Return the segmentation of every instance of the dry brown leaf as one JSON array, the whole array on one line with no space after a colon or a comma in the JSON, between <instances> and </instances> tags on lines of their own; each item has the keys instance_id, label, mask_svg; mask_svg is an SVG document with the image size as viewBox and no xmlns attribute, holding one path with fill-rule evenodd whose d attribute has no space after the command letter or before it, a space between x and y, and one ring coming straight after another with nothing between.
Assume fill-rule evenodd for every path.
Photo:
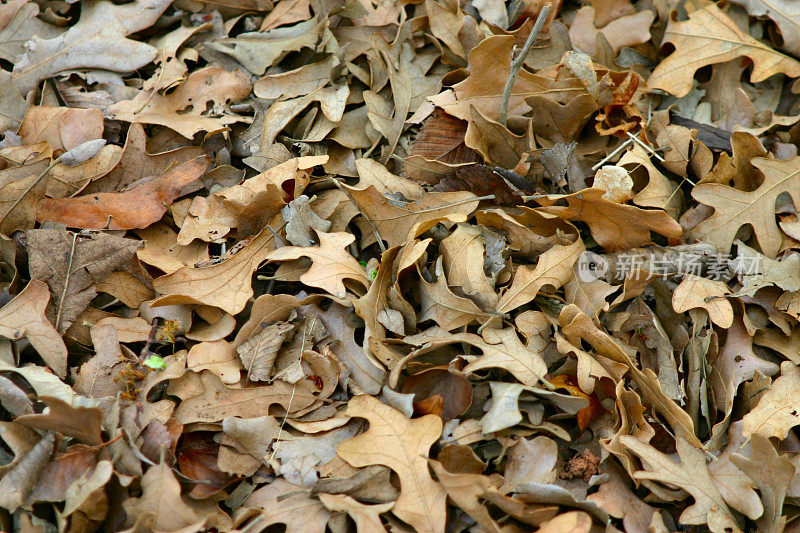
<instances>
[{"instance_id":1,"label":"dry brown leaf","mask_svg":"<svg viewBox=\"0 0 800 533\"><path fill-rule=\"evenodd\" d=\"M176 89L165 96L156 92L143 90L134 99L117 103L108 110L116 119L128 122L163 125L190 139L198 132L216 132L231 124L247 119L231 113L215 113L210 115L204 114L210 103L213 109L246 97L251 92L251 84L247 76L240 71L230 72L216 67L210 66L203 69L194 71Z\"/></svg>"},{"instance_id":2,"label":"dry brown leaf","mask_svg":"<svg viewBox=\"0 0 800 533\"><path fill-rule=\"evenodd\" d=\"M170 467L162 461L156 465L150 467L141 479L142 493L141 498L131 498L124 502L124 507L128 515L128 519L132 524L133 519L148 515L152 517L152 530L164 532L176 531L190 526L201 527L205 520L199 516L195 512L181 497L181 488Z\"/></svg>"},{"instance_id":3,"label":"dry brown leaf","mask_svg":"<svg viewBox=\"0 0 800 533\"><path fill-rule=\"evenodd\" d=\"M775 220L776 199L781 193L788 193L796 202L800 202L800 197L797 192L800 185L800 156L787 160L778 160L762 158L754 158L751 163L765 175L764 181L756 190L749 192L738 190L728 186L714 183L699 185L693 189L692 196L700 202L714 208L713 215L696 226L691 231L691 236L700 240L714 244L721 254L729 252L736 234L743 225L750 224L764 254L770 258L774 258L780 250L782 234Z\"/></svg>"},{"instance_id":4,"label":"dry brown leaf","mask_svg":"<svg viewBox=\"0 0 800 533\"><path fill-rule=\"evenodd\" d=\"M209 158L202 156L177 166L159 177L137 185L124 192L114 193L100 193L73 198L57 199L44 199L37 205L37 220L62 222L68 226L85 229L126 229L145 228L161 219L171 203L180 196L200 178L207 168Z\"/></svg>"},{"instance_id":5,"label":"dry brown leaf","mask_svg":"<svg viewBox=\"0 0 800 533\"><path fill-rule=\"evenodd\" d=\"M254 492L243 502L243 507L238 510L234 516L234 523L240 524L256 515L260 517L256 523L265 526L276 524L284 524L286 533L324 533L331 514L319 501L306 494L306 489L279 478Z\"/></svg>"},{"instance_id":6,"label":"dry brown leaf","mask_svg":"<svg viewBox=\"0 0 800 533\"><path fill-rule=\"evenodd\" d=\"M291 412L299 411L314 403L317 399L303 383L292 385L278 379L270 386L253 386L246 388L229 388L213 373L207 371L200 374L200 383L203 388L201 393L184 400L175 410L174 419L183 424L194 422L218 422L226 418L236 416L244 418L252 418L265 415L272 404L278 404L288 409L291 401Z\"/></svg>"},{"instance_id":7,"label":"dry brown leaf","mask_svg":"<svg viewBox=\"0 0 800 533\"><path fill-rule=\"evenodd\" d=\"M540 290L547 285L557 289L569 281L573 275L573 266L585 249L583 241L579 239L568 245L557 244L541 255L534 269L527 265L520 266L516 271L512 285L504 292L502 297L497 304L497 311L503 313L510 311L533 300Z\"/></svg>"},{"instance_id":8,"label":"dry brown leaf","mask_svg":"<svg viewBox=\"0 0 800 533\"><path fill-rule=\"evenodd\" d=\"M354 520L357 530L362 531L367 531L379 533L387 533L380 519L380 514L387 512L393 508L395 502L371 505L365 505L346 495L341 495L325 494L323 493L318 495L321 502L332 512L345 512Z\"/></svg>"},{"instance_id":9,"label":"dry brown leaf","mask_svg":"<svg viewBox=\"0 0 800 533\"><path fill-rule=\"evenodd\" d=\"M26 165L16 166L0 171L0 232L5 235L9 235L15 231L33 228L36 220L35 216L37 203L44 197L48 182L47 177L41 175L48 167L48 160L41 160Z\"/></svg>"},{"instance_id":10,"label":"dry brown leaf","mask_svg":"<svg viewBox=\"0 0 800 533\"><path fill-rule=\"evenodd\" d=\"M576 14L569 33L574 48L593 56L597 55L596 36L601 32L615 53L623 47L641 44L650 40L650 27L656 15L650 10L643 10L618 17L601 27L594 26L598 17L593 6L584 6Z\"/></svg>"},{"instance_id":11,"label":"dry brown leaf","mask_svg":"<svg viewBox=\"0 0 800 533\"><path fill-rule=\"evenodd\" d=\"M769 439L759 434L754 434L750 441L750 457L732 453L731 461L743 472L754 481L761 495L764 506L763 513L755 522L760 531L779 531L784 529L787 520L782 514L784 500L796 471L795 467L788 455L779 455Z\"/></svg>"},{"instance_id":12,"label":"dry brown leaf","mask_svg":"<svg viewBox=\"0 0 800 533\"><path fill-rule=\"evenodd\" d=\"M276 322L263 328L236 348L237 353L246 372L247 379L254 381L268 381L272 376L274 363L282 346L292 335L296 328L295 324L287 322Z\"/></svg>"},{"instance_id":13,"label":"dry brown leaf","mask_svg":"<svg viewBox=\"0 0 800 533\"><path fill-rule=\"evenodd\" d=\"M704 453L696 448L680 437L677 440L677 448L681 463L675 463L663 453L631 436L624 436L620 438L624 445L641 458L646 466L646 470L634 473L634 478L654 480L673 484L689 492L695 499L695 504L684 510L679 519L682 524L703 524L710 520L708 516L712 511L725 514L732 523L737 524L737 520L717 489L709 473Z\"/></svg>"},{"instance_id":14,"label":"dry brown leaf","mask_svg":"<svg viewBox=\"0 0 800 533\"><path fill-rule=\"evenodd\" d=\"M170 168L200 157L206 153L201 147L188 146L153 154L149 153L146 146L147 138L142 124L135 123L130 126L122 153L117 163L110 172L104 173L102 177L95 179L82 191L87 194L102 192L117 192L121 191L145 178L164 175Z\"/></svg>"},{"instance_id":15,"label":"dry brown leaf","mask_svg":"<svg viewBox=\"0 0 800 533\"><path fill-rule=\"evenodd\" d=\"M91 446L102 444L101 431L102 413L98 408L74 407L55 397L41 396L38 399L45 403L48 409L46 413L22 415L16 418L15 422L43 431L56 431L67 437L71 437Z\"/></svg>"},{"instance_id":16,"label":"dry brown leaf","mask_svg":"<svg viewBox=\"0 0 800 533\"><path fill-rule=\"evenodd\" d=\"M474 322L478 322L487 315L471 300L457 295L452 292L441 266L441 261L437 260L435 266L436 282L428 283L421 275L420 284L420 313L418 319L420 323L429 320L435 321L439 327L446 331L450 331Z\"/></svg>"},{"instance_id":17,"label":"dry brown leaf","mask_svg":"<svg viewBox=\"0 0 800 533\"><path fill-rule=\"evenodd\" d=\"M188 297L199 303L218 307L233 315L237 314L242 310L253 293L251 282L252 274L271 252L275 237L268 226L254 237L237 253L222 263L198 268L186 266L154 280L154 288L162 294Z\"/></svg>"},{"instance_id":18,"label":"dry brown leaf","mask_svg":"<svg viewBox=\"0 0 800 533\"><path fill-rule=\"evenodd\" d=\"M0 479L0 505L10 511L15 510L26 501L29 494L33 489L54 450L55 434L51 432L43 436L25 455L22 459L14 464Z\"/></svg>"},{"instance_id":19,"label":"dry brown leaf","mask_svg":"<svg viewBox=\"0 0 800 533\"><path fill-rule=\"evenodd\" d=\"M369 431L340 444L337 450L338 455L353 466L360 467L378 464L389 466L400 478L401 492L392 511L397 516L420 532L430 533L443 532L445 525L445 491L430 477L426 459L431 445L439 439L442 427L441 419L434 415L427 415L415 420L408 419L401 413L370 396L362 395L353 398L348 402L347 415L354 417L366 418L370 424Z\"/></svg>"},{"instance_id":20,"label":"dry brown leaf","mask_svg":"<svg viewBox=\"0 0 800 533\"><path fill-rule=\"evenodd\" d=\"M31 33L25 36L32 36L29 45L15 63L12 78L14 84L24 94L35 88L41 80L67 70L86 67L110 70L116 72L131 72L146 65L156 57L156 50L150 46L124 37L142 30L152 25L169 5L170 0L148 0L124 5L116 5L109 3L96 3L81 11L80 21L57 36Z\"/></svg>"},{"instance_id":21,"label":"dry brown leaf","mask_svg":"<svg viewBox=\"0 0 800 533\"><path fill-rule=\"evenodd\" d=\"M743 434L747 439L756 433L768 438L772 437L785 438L791 428L800 423L800 402L795 392L800 384L800 372L794 363L784 361L781 365L781 374L763 394L755 408L745 415L743 419Z\"/></svg>"},{"instance_id":22,"label":"dry brown leaf","mask_svg":"<svg viewBox=\"0 0 800 533\"><path fill-rule=\"evenodd\" d=\"M26 336L38 353L49 367L59 376L65 376L67 369L67 349L59 334L45 316L45 312L50 298L50 294L46 284L33 278L28 284L17 296L0 309L0 336L10 339L16 339Z\"/></svg>"},{"instance_id":23,"label":"dry brown leaf","mask_svg":"<svg viewBox=\"0 0 800 533\"><path fill-rule=\"evenodd\" d=\"M209 342L201 342L191 347L187 356L187 368L196 372L207 370L218 376L224 384L236 384L240 379L240 372L243 368L237 356L235 347L225 339Z\"/></svg>"},{"instance_id":24,"label":"dry brown leaf","mask_svg":"<svg viewBox=\"0 0 800 533\"><path fill-rule=\"evenodd\" d=\"M375 188L371 186L365 189L349 189L350 193L360 209L372 222L381 238L386 241L389 247L405 244L406 240L417 236L441 221L464 222L469 214L477 207L478 202L473 194L466 192L440 193L428 193L417 201L411 202L402 202L394 200L382 194Z\"/></svg>"},{"instance_id":25,"label":"dry brown leaf","mask_svg":"<svg viewBox=\"0 0 800 533\"><path fill-rule=\"evenodd\" d=\"M95 283L112 272L127 267L141 243L137 241L102 233L77 234L62 230L50 229L33 229L26 232L30 272L32 277L46 281L52 295L51 301L47 311L56 328L63 332L75 321L97 295ZM52 253L57 253L61 259L58 263L51 260Z\"/></svg>"},{"instance_id":26,"label":"dry brown leaf","mask_svg":"<svg viewBox=\"0 0 800 533\"><path fill-rule=\"evenodd\" d=\"M348 245L355 241L355 236L347 233L327 233L316 231L320 246L310 247L285 246L271 252L265 258L270 261L282 261L293 260L306 257L312 260L312 267L300 276L300 281L304 284L322 289L337 298L344 299L347 294L344 283L345 279L356 281L365 287L369 285L369 281L364 270L355 258L345 250Z\"/></svg>"},{"instance_id":27,"label":"dry brown leaf","mask_svg":"<svg viewBox=\"0 0 800 533\"><path fill-rule=\"evenodd\" d=\"M31 106L28 110L18 132L24 145L34 144L41 141L46 141L53 150L70 150L87 141L101 138L103 133L103 115L98 109L79 109L63 107Z\"/></svg>"},{"instance_id":28,"label":"dry brown leaf","mask_svg":"<svg viewBox=\"0 0 800 533\"><path fill-rule=\"evenodd\" d=\"M678 238L682 232L680 225L665 212L660 210L644 210L631 205L614 203L603 198L604 191L600 189L585 189L562 198L554 197L536 200L547 207L537 208L542 212L556 215L568 220L577 220L586 222L590 229L593 238L608 251L617 251L638 247L651 242L650 231L669 237ZM556 198L567 200L569 207L552 206Z\"/></svg>"},{"instance_id":29,"label":"dry brown leaf","mask_svg":"<svg viewBox=\"0 0 800 533\"><path fill-rule=\"evenodd\" d=\"M482 335L483 339L472 339L470 343L483 351L483 355L470 363L462 370L466 373L471 373L488 368L500 368L509 372L525 385L534 386L543 379L547 371L547 366L541 355L522 344L514 328L506 328L501 330L491 329L484 329Z\"/></svg>"},{"instance_id":30,"label":"dry brown leaf","mask_svg":"<svg viewBox=\"0 0 800 533\"><path fill-rule=\"evenodd\" d=\"M725 296L731 292L726 284L720 281L700 277L692 275L686 275L679 285L675 289L672 296L672 304L675 312L682 313L694 308L701 308L707 311L711 319L716 325L727 329L733 324L734 316L733 306Z\"/></svg>"},{"instance_id":31,"label":"dry brown leaf","mask_svg":"<svg viewBox=\"0 0 800 533\"><path fill-rule=\"evenodd\" d=\"M646 399L670 424L679 437L683 438L695 447L702 448L702 444L695 434L694 426L690 416L672 400L664 394L654 372L650 369L640 370L625 351L606 333L597 328L588 316L581 311L575 305L571 304L563 308L559 317L559 323L566 337L575 339L574 345L581 340L585 340L601 355L614 361L627 365L633 379L637 383Z\"/></svg>"},{"instance_id":32,"label":"dry brown leaf","mask_svg":"<svg viewBox=\"0 0 800 533\"><path fill-rule=\"evenodd\" d=\"M752 83L760 82L777 73L783 73L790 77L800 77L800 62L773 50L741 30L729 16L714 4L710 4L689 14L689 19L677 22L671 19L664 35L664 42L670 42L676 47L675 51L659 63L647 81L648 87L662 89L679 97L685 96L691 90L693 77L697 69L709 65L732 60L744 56L752 59L754 67L750 77Z\"/></svg>"}]
</instances>

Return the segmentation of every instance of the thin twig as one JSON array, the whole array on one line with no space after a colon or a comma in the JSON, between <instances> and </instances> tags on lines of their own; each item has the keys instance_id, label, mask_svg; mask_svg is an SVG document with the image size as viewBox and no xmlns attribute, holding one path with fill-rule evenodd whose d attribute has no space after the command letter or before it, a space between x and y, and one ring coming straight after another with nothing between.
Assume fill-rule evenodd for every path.
<instances>
[{"instance_id":1,"label":"thin twig","mask_svg":"<svg viewBox=\"0 0 800 533\"><path fill-rule=\"evenodd\" d=\"M504 87L501 99L499 117L500 122L505 128L507 124L508 107L512 89L516 81L521 68L550 12L552 4L548 2L543 7L539 14L537 19L519 55L512 61L509 74Z\"/></svg>"},{"instance_id":2,"label":"thin twig","mask_svg":"<svg viewBox=\"0 0 800 533\"><path fill-rule=\"evenodd\" d=\"M60 299L54 325L55 329L58 330L60 325L64 301L67 294L70 282L76 246L77 240L80 234L75 232L73 239L64 283L64 287Z\"/></svg>"},{"instance_id":3,"label":"thin twig","mask_svg":"<svg viewBox=\"0 0 800 533\"><path fill-rule=\"evenodd\" d=\"M604 158L592 167L592 171L596 171L600 167L619 153L633 142L632 137L626 140ZM641 131L641 130L632 136L637 138Z\"/></svg>"},{"instance_id":4,"label":"thin twig","mask_svg":"<svg viewBox=\"0 0 800 533\"><path fill-rule=\"evenodd\" d=\"M630 139L651 154L656 157L662 163L666 160L662 157L651 147L639 139L637 133L637 137L629 132L626 132Z\"/></svg>"}]
</instances>

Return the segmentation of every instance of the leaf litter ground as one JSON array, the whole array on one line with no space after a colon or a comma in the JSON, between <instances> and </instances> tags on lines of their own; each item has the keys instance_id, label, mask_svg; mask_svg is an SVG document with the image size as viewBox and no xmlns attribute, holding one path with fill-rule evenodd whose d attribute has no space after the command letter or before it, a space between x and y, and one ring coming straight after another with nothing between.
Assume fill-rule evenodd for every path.
<instances>
[{"instance_id":1,"label":"leaf litter ground","mask_svg":"<svg viewBox=\"0 0 800 533\"><path fill-rule=\"evenodd\" d=\"M0 5L0 524L3 531L410 531L785 531L800 524L800 257L799 186L800 164L800 12L791 0L591 0L420 0L252 0L224 3L166 0L60 2L13 0Z\"/></svg>"}]
</instances>

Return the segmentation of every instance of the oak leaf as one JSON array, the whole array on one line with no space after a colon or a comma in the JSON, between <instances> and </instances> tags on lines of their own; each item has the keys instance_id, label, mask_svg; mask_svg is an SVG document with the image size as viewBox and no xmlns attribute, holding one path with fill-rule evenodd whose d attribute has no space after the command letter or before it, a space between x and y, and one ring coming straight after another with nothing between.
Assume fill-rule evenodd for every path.
<instances>
[{"instance_id":1,"label":"oak leaf","mask_svg":"<svg viewBox=\"0 0 800 533\"><path fill-rule=\"evenodd\" d=\"M202 156L206 153L201 147L191 146L186 146L158 153L151 153L147 151L147 137L142 124L133 123L128 130L126 141L118 161L111 171L89 183L83 191L86 194L101 192L119 192L147 177L164 175L171 168Z\"/></svg>"},{"instance_id":2,"label":"oak leaf","mask_svg":"<svg viewBox=\"0 0 800 533\"><path fill-rule=\"evenodd\" d=\"M749 57L753 62L753 69L750 78L751 83L760 82L777 73L783 73L790 77L800 77L800 63L770 48L741 30L731 18L713 3L689 14L689 20L677 22L671 19L664 35L664 42L669 42L675 45L675 51L659 63L647 81L649 88L662 89L681 98L690 92L695 72L700 68L709 65L728 61L744 56Z\"/></svg>"},{"instance_id":3,"label":"oak leaf","mask_svg":"<svg viewBox=\"0 0 800 533\"><path fill-rule=\"evenodd\" d=\"M199 268L187 266L154 280L155 289L165 295L178 295L188 297L199 303L218 307L233 315L237 314L242 310L253 293L251 282L252 274L271 252L275 237L268 226L254 237L237 253L222 263Z\"/></svg>"},{"instance_id":4,"label":"oak leaf","mask_svg":"<svg viewBox=\"0 0 800 533\"><path fill-rule=\"evenodd\" d=\"M540 255L536 266L522 265L517 269L511 286L504 292L502 297L497 304L497 311L503 313L510 311L533 300L545 284L558 289L573 277L573 267L582 253L586 250L582 240L578 239L569 245L555 245L549 250Z\"/></svg>"},{"instance_id":5,"label":"oak leaf","mask_svg":"<svg viewBox=\"0 0 800 533\"><path fill-rule=\"evenodd\" d=\"M441 260L437 259L434 268L436 276L436 281L432 283L427 282L424 278L420 277L420 313L418 319L420 323L429 320L435 321L443 330L450 331L480 320L486 316L483 312L472 300L456 295L450 288L441 266Z\"/></svg>"},{"instance_id":6,"label":"oak leaf","mask_svg":"<svg viewBox=\"0 0 800 533\"><path fill-rule=\"evenodd\" d=\"M311 259L312 265L310 269L300 276L300 281L304 284L322 289L334 296L341 299L345 298L347 293L344 283L345 279L353 280L361 284L365 287L369 285L369 281L364 270L355 258L345 251L346 247L355 241L355 236L348 233L324 233L315 230L319 240L319 246L309 247L284 246L269 253L266 259L270 261L282 261L293 260L305 257Z\"/></svg>"},{"instance_id":7,"label":"oak leaf","mask_svg":"<svg viewBox=\"0 0 800 533\"><path fill-rule=\"evenodd\" d=\"M616 362L627 365L632 378L636 382L645 398L670 424L678 435L697 448L702 448L702 444L695 434L694 425L691 417L663 392L656 375L651 369L640 370L628 354L617 343L612 337L594 325L590 317L584 313L572 303L563 308L559 316L559 323L566 338L574 345L580 345L581 339L589 344L601 355Z\"/></svg>"},{"instance_id":8,"label":"oak leaf","mask_svg":"<svg viewBox=\"0 0 800 533\"><path fill-rule=\"evenodd\" d=\"M30 272L32 277L46 282L53 296L47 312L57 330L63 332L78 318L97 294L96 283L114 271L124 269L130 265L141 242L105 233L83 235L55 229L33 229L26 232ZM63 259L57 262L50 260L54 252Z\"/></svg>"},{"instance_id":9,"label":"oak leaf","mask_svg":"<svg viewBox=\"0 0 800 533\"><path fill-rule=\"evenodd\" d=\"M800 370L793 362L785 361L781 364L781 374L764 393L760 398L758 404L748 413L743 418L743 434L747 439L756 433L768 438L775 437L781 439L785 438L792 427L800 424L800 400L796 393L800 385Z\"/></svg>"},{"instance_id":10,"label":"oak leaf","mask_svg":"<svg viewBox=\"0 0 800 533\"><path fill-rule=\"evenodd\" d=\"M162 460L159 464L150 467L141 479L142 493L141 498L129 498L124 504L129 520L144 515L151 515L153 521L151 525L153 531L169 532L192 526L200 529L205 521L182 499L180 485L168 464Z\"/></svg>"},{"instance_id":11,"label":"oak leaf","mask_svg":"<svg viewBox=\"0 0 800 533\"><path fill-rule=\"evenodd\" d=\"M74 198L54 199L44 199L39 203L37 211L37 220L43 221L47 220L61 222L68 226L86 229L126 229L145 228L161 219L171 203L180 196L200 178L205 171L208 164L208 157L202 156L179 165L161 176L141 183L124 192L114 193L98 193Z\"/></svg>"},{"instance_id":12,"label":"oak leaf","mask_svg":"<svg viewBox=\"0 0 800 533\"><path fill-rule=\"evenodd\" d=\"M782 514L783 505L796 471L796 467L788 455L780 455L768 438L755 433L750 439L750 456L746 457L739 454L731 454L731 462L754 481L761 495L764 509L762 514L755 522L759 531L783 531L787 520Z\"/></svg>"},{"instance_id":13,"label":"oak leaf","mask_svg":"<svg viewBox=\"0 0 800 533\"><path fill-rule=\"evenodd\" d=\"M226 128L230 124L247 119L231 113L222 113L219 107L223 105L246 97L251 92L251 83L247 76L240 71L230 72L217 67L210 66L193 72L173 91L166 95L151 91L142 90L134 99L122 101L110 107L109 111L118 120L135 123L158 124L171 128L187 138L191 138L200 131L213 132ZM204 114L210 104L212 108L212 114Z\"/></svg>"},{"instance_id":14,"label":"oak leaf","mask_svg":"<svg viewBox=\"0 0 800 533\"><path fill-rule=\"evenodd\" d=\"M744 6L752 17L767 17L773 20L778 27L783 41L782 48L788 52L797 55L800 51L800 5L790 0L731 0L731 3Z\"/></svg>"},{"instance_id":15,"label":"oak leaf","mask_svg":"<svg viewBox=\"0 0 800 533\"><path fill-rule=\"evenodd\" d=\"M15 422L43 431L56 431L66 436L71 437L91 446L98 445L102 443L101 432L102 413L97 407L74 407L55 397L41 396L38 398L47 405L48 409L47 413L22 415L16 418Z\"/></svg>"},{"instance_id":16,"label":"oak leaf","mask_svg":"<svg viewBox=\"0 0 800 533\"><path fill-rule=\"evenodd\" d=\"M431 445L440 438L442 427L441 419L435 415L427 415L414 420L407 419L402 413L370 396L362 395L352 398L348 404L347 412L349 416L366 418L371 425L366 432L340 444L337 451L338 455L353 466L360 467L378 464L389 466L400 478L401 491L392 512L421 533L442 533L445 527L445 506L446 492L430 476L426 459Z\"/></svg>"},{"instance_id":17,"label":"oak leaf","mask_svg":"<svg viewBox=\"0 0 800 533\"><path fill-rule=\"evenodd\" d=\"M740 228L747 224L751 225L764 255L773 259L781 248L782 234L775 220L776 200L781 193L788 193L796 203L800 203L800 156L786 160L780 160L761 158L754 158L751 163L764 174L764 181L756 190L747 192L724 185L713 183L697 185L692 191L692 196L698 201L715 209L713 215L693 228L690 233L692 237L715 245L720 253L728 253L735 237Z\"/></svg>"},{"instance_id":18,"label":"oak leaf","mask_svg":"<svg viewBox=\"0 0 800 533\"><path fill-rule=\"evenodd\" d=\"M65 377L67 369L67 349L59 334L45 316L45 312L50 296L46 283L39 280L33 279L28 284L17 296L0 309L0 337L12 339L17 339L25 335L42 358L57 375Z\"/></svg>"},{"instance_id":19,"label":"oak leaf","mask_svg":"<svg viewBox=\"0 0 800 533\"><path fill-rule=\"evenodd\" d=\"M194 422L218 422L228 417L237 416L244 418L254 418L268 412L269 407L274 404L279 404L288 410L291 401L291 411L296 412L312 404L317 398L301 383L291 385L278 379L272 385L243 388L229 388L214 374L208 371L200 373L200 380L203 387L202 393L184 400L174 412L174 419L183 424Z\"/></svg>"},{"instance_id":20,"label":"oak leaf","mask_svg":"<svg viewBox=\"0 0 800 533\"><path fill-rule=\"evenodd\" d=\"M672 304L675 312L682 313L694 308L701 308L707 311L711 319L716 325L727 329L733 324L734 316L733 306L725 296L731 292L726 284L719 281L687 274L672 294Z\"/></svg>"},{"instance_id":21,"label":"oak leaf","mask_svg":"<svg viewBox=\"0 0 800 533\"><path fill-rule=\"evenodd\" d=\"M483 329L482 339L475 338L469 343L483 350L483 355L470 363L462 370L466 373L471 373L488 368L500 368L509 372L523 384L533 386L543 379L547 371L547 366L539 353L525 346L520 340L514 328L506 328L501 330L495 329Z\"/></svg>"},{"instance_id":22,"label":"oak leaf","mask_svg":"<svg viewBox=\"0 0 800 533\"><path fill-rule=\"evenodd\" d=\"M36 87L40 80L64 71L79 68L94 68L126 73L142 68L156 57L156 51L152 46L124 38L152 25L170 4L172 0L142 0L128 4L117 5L104 1L92 3L81 10L80 21L59 35L48 38L34 35L26 45L25 52L16 59L12 76L13 83L21 92L26 93Z\"/></svg>"},{"instance_id":23,"label":"oak leaf","mask_svg":"<svg viewBox=\"0 0 800 533\"><path fill-rule=\"evenodd\" d=\"M414 238L443 220L455 222L465 222L468 215L474 211L479 202L473 194L466 192L436 193L427 193L418 200L411 202L396 201L382 194L373 185L363 189L349 189L354 200L376 228L381 238L391 247L404 244L408 238Z\"/></svg>"},{"instance_id":24,"label":"oak leaf","mask_svg":"<svg viewBox=\"0 0 800 533\"><path fill-rule=\"evenodd\" d=\"M536 210L555 215L565 219L583 221L588 225L593 238L608 251L617 251L638 247L651 242L650 231L669 237L678 238L682 232L680 225L663 210L646 210L626 204L619 204L603 198L605 192L601 189L585 189L581 191L561 197L554 196L536 200L544 206ZM568 207L551 205L559 198L568 201Z\"/></svg>"},{"instance_id":25,"label":"oak leaf","mask_svg":"<svg viewBox=\"0 0 800 533\"><path fill-rule=\"evenodd\" d=\"M40 200L44 198L48 180L42 174L48 167L48 160L41 160L25 165L12 167L0 171L0 233L8 235L18 230L24 230L34 227L36 219L36 207Z\"/></svg>"},{"instance_id":26,"label":"oak leaf","mask_svg":"<svg viewBox=\"0 0 800 533\"><path fill-rule=\"evenodd\" d=\"M695 503L684 510L678 520L683 524L705 524L712 509L727 514L736 523L731 511L714 484L707 467L705 454L690 444L683 438L677 437L677 448L681 463L675 463L663 453L631 436L622 436L620 442L644 461L647 470L633 473L633 478L654 480L672 484L685 490L695 498Z\"/></svg>"},{"instance_id":27,"label":"oak leaf","mask_svg":"<svg viewBox=\"0 0 800 533\"><path fill-rule=\"evenodd\" d=\"M242 506L234 515L234 523L239 525L256 515L263 517L258 523L266 527L275 524L284 524L286 533L324 533L331 514L318 500L307 494L307 490L301 486L295 485L283 479L279 478L260 488L247 497Z\"/></svg>"}]
</instances>

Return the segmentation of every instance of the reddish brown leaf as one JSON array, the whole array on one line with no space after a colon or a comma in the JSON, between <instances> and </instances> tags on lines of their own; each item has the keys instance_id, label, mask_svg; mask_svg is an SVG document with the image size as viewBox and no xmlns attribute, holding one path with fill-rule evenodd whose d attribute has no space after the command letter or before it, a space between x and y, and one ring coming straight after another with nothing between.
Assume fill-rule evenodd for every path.
<instances>
[{"instance_id":1,"label":"reddish brown leaf","mask_svg":"<svg viewBox=\"0 0 800 533\"><path fill-rule=\"evenodd\" d=\"M203 175L208 164L208 157L202 156L182 164L161 176L135 186L125 192L115 193L100 193L73 198L57 199L46 199L40 202L37 209L37 220L41 222L47 220L61 222L70 227L88 229L127 229L144 228L158 221L164 214L175 199L186 193L188 188Z\"/></svg>"}]
</instances>

